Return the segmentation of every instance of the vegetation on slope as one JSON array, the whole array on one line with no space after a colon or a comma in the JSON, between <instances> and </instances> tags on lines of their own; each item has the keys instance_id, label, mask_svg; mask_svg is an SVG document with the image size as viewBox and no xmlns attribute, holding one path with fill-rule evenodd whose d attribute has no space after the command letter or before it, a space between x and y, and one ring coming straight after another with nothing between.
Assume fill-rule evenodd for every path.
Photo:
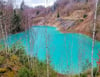
<instances>
[{"instance_id":1,"label":"vegetation on slope","mask_svg":"<svg viewBox=\"0 0 100 77\"><path fill-rule=\"evenodd\" d=\"M15 9L14 11L11 22L12 23L10 29L11 27L10 32L10 33L14 34L15 33L24 31L21 25L21 18L20 14L16 14L16 13Z\"/></svg>"},{"instance_id":2,"label":"vegetation on slope","mask_svg":"<svg viewBox=\"0 0 100 77\"><path fill-rule=\"evenodd\" d=\"M26 55L25 51L23 46L16 44L17 45L13 45L13 47L12 47L6 51L6 49L4 49L1 51L0 52L0 77L47 77L47 66L46 62L42 62L38 60L36 59L38 58L27 56L29 55ZM50 77L56 77L57 75L57 73L52 69L53 68L49 66Z\"/></svg>"},{"instance_id":3,"label":"vegetation on slope","mask_svg":"<svg viewBox=\"0 0 100 77\"><path fill-rule=\"evenodd\" d=\"M25 53L24 47L19 43L15 43L11 48L5 49L4 47L0 46L0 49L3 49L1 50L0 51L0 77L47 77L47 66L46 62L42 62L37 59L38 58L32 57L31 57ZM53 69L50 65L49 68L49 73L50 77L66 77L64 76L68 77L67 76L77 77L81 76L79 77L86 77L91 76L91 68L90 70L91 66L90 68L91 64L88 62L86 62L83 67L83 71L79 74L73 75L63 75L59 74L53 70ZM94 77L98 77L100 74L98 71L98 70L97 66L95 69L94 67Z\"/></svg>"}]
</instances>

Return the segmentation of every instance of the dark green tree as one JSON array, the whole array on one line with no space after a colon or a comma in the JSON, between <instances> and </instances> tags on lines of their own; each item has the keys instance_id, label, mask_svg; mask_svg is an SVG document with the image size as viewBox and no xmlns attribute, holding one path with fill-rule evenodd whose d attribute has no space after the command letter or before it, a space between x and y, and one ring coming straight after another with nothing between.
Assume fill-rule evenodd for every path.
<instances>
[{"instance_id":1,"label":"dark green tree","mask_svg":"<svg viewBox=\"0 0 100 77\"><path fill-rule=\"evenodd\" d=\"M25 6L24 1L22 1L20 8L23 12Z\"/></svg>"},{"instance_id":2,"label":"dark green tree","mask_svg":"<svg viewBox=\"0 0 100 77\"><path fill-rule=\"evenodd\" d=\"M87 18L87 16L89 15L85 14L84 13L83 18Z\"/></svg>"},{"instance_id":3,"label":"dark green tree","mask_svg":"<svg viewBox=\"0 0 100 77\"><path fill-rule=\"evenodd\" d=\"M59 11L57 14L57 18L61 17L60 16Z\"/></svg>"},{"instance_id":4,"label":"dark green tree","mask_svg":"<svg viewBox=\"0 0 100 77\"><path fill-rule=\"evenodd\" d=\"M32 74L30 70L31 69L25 68L27 67L22 67L18 72L18 77L31 77L32 75L30 74Z\"/></svg>"},{"instance_id":5,"label":"dark green tree","mask_svg":"<svg viewBox=\"0 0 100 77\"><path fill-rule=\"evenodd\" d=\"M85 1L88 2L88 0Z\"/></svg>"},{"instance_id":6,"label":"dark green tree","mask_svg":"<svg viewBox=\"0 0 100 77\"><path fill-rule=\"evenodd\" d=\"M41 12L37 11L36 14L37 15Z\"/></svg>"},{"instance_id":7,"label":"dark green tree","mask_svg":"<svg viewBox=\"0 0 100 77\"><path fill-rule=\"evenodd\" d=\"M2 11L0 11L0 15L2 15Z\"/></svg>"},{"instance_id":8,"label":"dark green tree","mask_svg":"<svg viewBox=\"0 0 100 77\"><path fill-rule=\"evenodd\" d=\"M11 23L11 33L14 33L12 34L23 31L22 27L21 26L21 18L19 14L17 14L15 10L14 11Z\"/></svg>"}]
</instances>

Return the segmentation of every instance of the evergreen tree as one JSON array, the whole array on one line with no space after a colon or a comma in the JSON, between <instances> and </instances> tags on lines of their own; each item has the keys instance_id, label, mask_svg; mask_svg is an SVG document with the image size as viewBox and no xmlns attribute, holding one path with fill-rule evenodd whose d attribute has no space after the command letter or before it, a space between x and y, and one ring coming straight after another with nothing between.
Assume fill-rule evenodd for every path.
<instances>
[{"instance_id":1,"label":"evergreen tree","mask_svg":"<svg viewBox=\"0 0 100 77\"><path fill-rule=\"evenodd\" d=\"M88 0L85 1L88 2Z\"/></svg>"},{"instance_id":2,"label":"evergreen tree","mask_svg":"<svg viewBox=\"0 0 100 77\"><path fill-rule=\"evenodd\" d=\"M60 16L59 13L58 11L57 18L61 17Z\"/></svg>"},{"instance_id":3,"label":"evergreen tree","mask_svg":"<svg viewBox=\"0 0 100 77\"><path fill-rule=\"evenodd\" d=\"M21 10L24 10L25 5L23 0L20 7Z\"/></svg>"},{"instance_id":4,"label":"evergreen tree","mask_svg":"<svg viewBox=\"0 0 100 77\"><path fill-rule=\"evenodd\" d=\"M19 32L24 30L21 28L21 18L19 14L16 14L16 13L15 9L14 12L11 23L12 23L11 28L11 33L14 33Z\"/></svg>"},{"instance_id":5,"label":"evergreen tree","mask_svg":"<svg viewBox=\"0 0 100 77\"><path fill-rule=\"evenodd\" d=\"M37 15L41 12L37 11L36 14Z\"/></svg>"}]
</instances>

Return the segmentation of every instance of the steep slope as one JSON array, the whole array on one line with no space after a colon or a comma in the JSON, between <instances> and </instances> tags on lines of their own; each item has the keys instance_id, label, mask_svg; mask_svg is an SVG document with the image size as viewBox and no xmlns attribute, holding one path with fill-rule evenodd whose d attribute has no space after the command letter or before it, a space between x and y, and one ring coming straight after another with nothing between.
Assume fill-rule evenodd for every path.
<instances>
[{"instance_id":1,"label":"steep slope","mask_svg":"<svg viewBox=\"0 0 100 77\"><path fill-rule=\"evenodd\" d=\"M72 2L68 0L57 0L53 6L51 7L46 8L43 14L42 12L41 14L42 10L38 12L41 12L36 16L33 18L33 25L44 25L53 26L57 27L58 30L64 33L71 32L80 33L88 35L92 37L93 25L94 9L95 2L92 0L77 1L77 0L76 1L72 0ZM98 14L97 18L97 22L96 37L97 40L100 40L100 38L99 33L100 35L99 24L100 26L99 20L100 16ZM98 8L99 10L99 7Z\"/></svg>"}]
</instances>

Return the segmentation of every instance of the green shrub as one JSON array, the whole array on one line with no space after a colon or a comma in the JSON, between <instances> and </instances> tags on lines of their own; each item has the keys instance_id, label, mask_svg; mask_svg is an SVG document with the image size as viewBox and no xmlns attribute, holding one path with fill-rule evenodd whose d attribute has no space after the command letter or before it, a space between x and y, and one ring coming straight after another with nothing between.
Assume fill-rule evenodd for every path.
<instances>
[{"instance_id":1,"label":"green shrub","mask_svg":"<svg viewBox=\"0 0 100 77\"><path fill-rule=\"evenodd\" d=\"M87 73L83 73L79 76L83 77L87 77Z\"/></svg>"},{"instance_id":2,"label":"green shrub","mask_svg":"<svg viewBox=\"0 0 100 77\"><path fill-rule=\"evenodd\" d=\"M83 18L85 18L89 15L84 14Z\"/></svg>"},{"instance_id":3,"label":"green shrub","mask_svg":"<svg viewBox=\"0 0 100 77\"><path fill-rule=\"evenodd\" d=\"M24 31L21 25L21 19L22 21L21 16L21 15L16 13L16 11L15 9L11 20L11 28L10 26L11 29L10 30L12 34L14 34L18 32Z\"/></svg>"},{"instance_id":4,"label":"green shrub","mask_svg":"<svg viewBox=\"0 0 100 77\"><path fill-rule=\"evenodd\" d=\"M100 72L98 72L98 68L96 66L93 70L93 76L95 77L99 75L100 75Z\"/></svg>"},{"instance_id":5,"label":"green shrub","mask_svg":"<svg viewBox=\"0 0 100 77\"><path fill-rule=\"evenodd\" d=\"M5 62L5 57L0 55L0 64L3 64L4 60Z\"/></svg>"},{"instance_id":6,"label":"green shrub","mask_svg":"<svg viewBox=\"0 0 100 77\"><path fill-rule=\"evenodd\" d=\"M61 17L60 16L59 11L57 14L57 18Z\"/></svg>"},{"instance_id":7,"label":"green shrub","mask_svg":"<svg viewBox=\"0 0 100 77\"><path fill-rule=\"evenodd\" d=\"M74 77L79 77L79 75L74 75Z\"/></svg>"},{"instance_id":8,"label":"green shrub","mask_svg":"<svg viewBox=\"0 0 100 77\"><path fill-rule=\"evenodd\" d=\"M2 15L3 14L0 10L0 15Z\"/></svg>"},{"instance_id":9,"label":"green shrub","mask_svg":"<svg viewBox=\"0 0 100 77\"><path fill-rule=\"evenodd\" d=\"M32 73L31 72L28 68L24 67L22 67L18 72L18 77L32 77Z\"/></svg>"},{"instance_id":10,"label":"green shrub","mask_svg":"<svg viewBox=\"0 0 100 77\"><path fill-rule=\"evenodd\" d=\"M85 20L81 19L80 18L79 22L83 22Z\"/></svg>"},{"instance_id":11,"label":"green shrub","mask_svg":"<svg viewBox=\"0 0 100 77\"><path fill-rule=\"evenodd\" d=\"M93 75L95 76L97 72L97 68L94 68L93 71Z\"/></svg>"},{"instance_id":12,"label":"green shrub","mask_svg":"<svg viewBox=\"0 0 100 77\"><path fill-rule=\"evenodd\" d=\"M0 51L2 51L5 47L3 44L0 44Z\"/></svg>"},{"instance_id":13,"label":"green shrub","mask_svg":"<svg viewBox=\"0 0 100 77\"><path fill-rule=\"evenodd\" d=\"M13 53L18 56L20 57L21 56L26 55L24 47L23 47L19 41L17 43L13 44L9 52L12 53Z\"/></svg>"}]
</instances>

